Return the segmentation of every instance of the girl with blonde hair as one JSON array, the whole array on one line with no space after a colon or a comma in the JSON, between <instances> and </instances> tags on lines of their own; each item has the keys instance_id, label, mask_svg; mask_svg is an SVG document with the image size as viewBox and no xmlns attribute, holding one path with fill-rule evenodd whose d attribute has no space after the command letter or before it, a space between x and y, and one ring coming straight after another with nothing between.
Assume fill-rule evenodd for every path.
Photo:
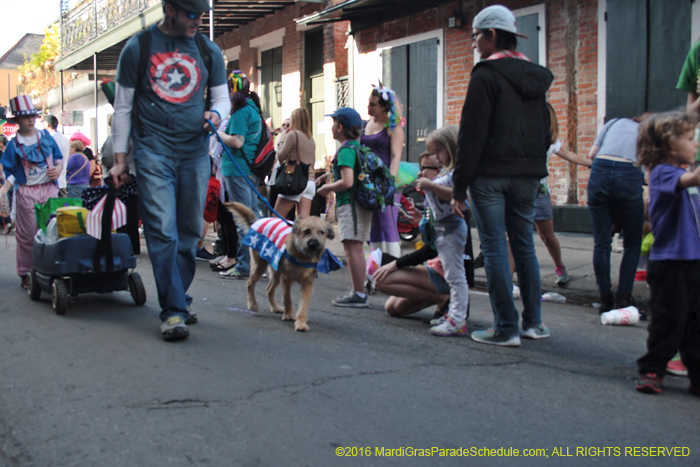
<instances>
[{"instance_id":1,"label":"girl with blonde hair","mask_svg":"<svg viewBox=\"0 0 700 467\"><path fill-rule=\"evenodd\" d=\"M467 238L468 228L465 218L453 213L450 203L452 196L452 176L458 136L458 126L448 125L429 134L426 144L428 151L435 154L443 169L434 180L422 177L417 180L416 186L425 192L430 214L433 218L428 220L434 224L435 238L434 242L444 271L444 278L450 287L450 300L447 313L443 318L435 321L430 333L437 336L469 336L466 322L469 293L464 264L463 254Z\"/></svg>"}]
</instances>

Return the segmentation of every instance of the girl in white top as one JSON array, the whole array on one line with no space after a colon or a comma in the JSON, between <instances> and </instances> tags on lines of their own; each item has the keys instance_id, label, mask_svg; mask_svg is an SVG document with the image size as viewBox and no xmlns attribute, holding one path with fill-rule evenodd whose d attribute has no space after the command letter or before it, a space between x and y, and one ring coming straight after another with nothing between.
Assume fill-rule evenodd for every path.
<instances>
[{"instance_id":1,"label":"girl in white top","mask_svg":"<svg viewBox=\"0 0 700 467\"><path fill-rule=\"evenodd\" d=\"M539 235L546 247L555 265L555 271L556 275L555 284L561 286L567 283L569 279L565 265L562 261L560 244L554 232L553 223L553 214L551 196L548 188L547 177L543 177L540 182L537 196L535 201L536 205L534 222ZM588 167L592 166L591 161L570 151L564 147L558 139L558 121L553 107L548 103L550 122L551 144L547 156L554 154L570 162ZM514 262L511 266L511 275L514 271L515 267ZM509 261L511 256L509 249Z\"/></svg>"},{"instance_id":2,"label":"girl in white top","mask_svg":"<svg viewBox=\"0 0 700 467\"><path fill-rule=\"evenodd\" d=\"M426 144L428 151L435 154L443 169L434 180L419 178L416 183L417 188L424 191L434 217L435 245L445 273L444 277L450 288L450 303L445 319L431 328L431 334L438 336L469 336L466 322L469 297L465 271L463 254L467 237L467 225L465 219L453 214L450 204L452 196L452 173L458 133L458 126L449 125L430 133Z\"/></svg>"},{"instance_id":3,"label":"girl in white top","mask_svg":"<svg viewBox=\"0 0 700 467\"><path fill-rule=\"evenodd\" d=\"M278 195L274 208L279 214L286 218L292 208L296 207L296 217L301 219L309 217L312 201L316 193L314 170L315 156L315 145L310 128L310 118L308 112L305 108L298 108L292 112L290 118L291 128L284 137L284 141L278 151L277 158L281 164L289 159L297 160L309 165L309 176L306 189L300 195Z\"/></svg>"}]
</instances>

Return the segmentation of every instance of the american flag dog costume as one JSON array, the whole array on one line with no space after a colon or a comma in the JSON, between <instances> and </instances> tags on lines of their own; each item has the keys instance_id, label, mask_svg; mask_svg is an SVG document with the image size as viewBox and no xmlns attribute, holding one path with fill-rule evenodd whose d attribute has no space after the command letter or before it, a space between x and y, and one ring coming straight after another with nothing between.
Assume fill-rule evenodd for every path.
<instances>
[{"instance_id":1,"label":"american flag dog costume","mask_svg":"<svg viewBox=\"0 0 700 467\"><path fill-rule=\"evenodd\" d=\"M258 311L258 303L255 294L255 286L269 266L271 266L270 280L265 291L272 313L283 313L282 320L295 320L294 329L298 331L308 331L308 309L313 290L313 283L317 275L317 271L327 272L341 268L343 264L325 248L327 240L333 239L335 235L331 224L315 216L297 220L292 226L285 220L274 218L266 218L255 220L253 212L241 203L230 202L225 204L226 208L233 212L237 222L242 222L249 227L242 243L251 248L251 269L247 284L248 309ZM300 296L297 312L293 313L292 307L291 286L295 281L301 285ZM275 297L275 290L281 283L283 291L283 306L279 305Z\"/></svg>"}]
</instances>

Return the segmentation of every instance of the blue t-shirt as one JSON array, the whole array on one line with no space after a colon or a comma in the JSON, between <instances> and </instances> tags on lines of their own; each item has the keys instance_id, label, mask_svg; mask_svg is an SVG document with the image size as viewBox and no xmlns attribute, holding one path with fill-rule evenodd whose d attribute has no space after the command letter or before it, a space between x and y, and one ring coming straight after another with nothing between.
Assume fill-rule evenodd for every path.
<instances>
[{"instance_id":1,"label":"blue t-shirt","mask_svg":"<svg viewBox=\"0 0 700 467\"><path fill-rule=\"evenodd\" d=\"M132 138L135 149L145 149L156 154L182 158L189 158L207 155L208 149L207 133L203 128L203 114L205 110L205 91L207 84L212 87L226 84L226 73L222 53L211 41L204 39L211 50L212 62L212 75L211 80L194 38L167 36L155 26L150 27L152 54L143 81L137 84L140 47L137 35L128 41L121 54L118 66L116 79L120 86L138 89L132 112Z\"/></svg>"},{"instance_id":2,"label":"blue t-shirt","mask_svg":"<svg viewBox=\"0 0 700 467\"><path fill-rule=\"evenodd\" d=\"M635 162L637 157L636 149L636 145L639 123L627 118L609 120L605 125L594 141L594 145L599 147L598 155L604 155L620 157Z\"/></svg>"},{"instance_id":3,"label":"blue t-shirt","mask_svg":"<svg viewBox=\"0 0 700 467\"><path fill-rule=\"evenodd\" d=\"M246 106L236 111L230 115L228 125L226 130L226 134L243 136L245 140L242 148L233 148L229 147L229 150L236 160L242 171L242 173L237 170L230 158L225 152L222 155L222 174L225 176L234 176L249 175L252 173L246 159L252 165L257 155L256 152L262 129L261 122L262 121L257 107L252 100L248 100Z\"/></svg>"},{"instance_id":4,"label":"blue t-shirt","mask_svg":"<svg viewBox=\"0 0 700 467\"><path fill-rule=\"evenodd\" d=\"M681 188L678 185L680 177L686 172L682 169L668 164L662 164L655 167L649 175L649 213L654 239L649 258L651 260L700 260L700 200L697 187Z\"/></svg>"}]
</instances>

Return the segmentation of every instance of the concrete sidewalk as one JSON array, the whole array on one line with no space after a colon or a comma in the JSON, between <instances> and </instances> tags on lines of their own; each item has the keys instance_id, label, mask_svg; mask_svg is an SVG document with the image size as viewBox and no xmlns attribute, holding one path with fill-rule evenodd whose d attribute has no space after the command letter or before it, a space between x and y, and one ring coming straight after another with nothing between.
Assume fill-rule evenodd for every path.
<instances>
[{"instance_id":1,"label":"concrete sidewalk","mask_svg":"<svg viewBox=\"0 0 700 467\"><path fill-rule=\"evenodd\" d=\"M542 293L551 292L556 292L566 297L567 303L589 306L600 301L592 262L593 254L593 238L590 234L567 233L557 233L561 248L563 261L567 268L570 279L566 286L560 287L555 285L555 266L546 248L535 231L534 236L537 255L540 265L542 285ZM649 310L649 290L645 282L635 281L633 296L638 307L645 310ZM617 287L618 275L622 254L612 251L611 256L611 277L614 291ZM343 247L337 236L328 246L332 252L346 263ZM475 271L476 289L485 290L487 286L485 270L481 268ZM478 231L474 228L472 232L474 243L474 254L478 256L479 248ZM408 254L415 248L414 244L403 242L402 247L403 254ZM366 254L370 248L365 245Z\"/></svg>"}]
</instances>

